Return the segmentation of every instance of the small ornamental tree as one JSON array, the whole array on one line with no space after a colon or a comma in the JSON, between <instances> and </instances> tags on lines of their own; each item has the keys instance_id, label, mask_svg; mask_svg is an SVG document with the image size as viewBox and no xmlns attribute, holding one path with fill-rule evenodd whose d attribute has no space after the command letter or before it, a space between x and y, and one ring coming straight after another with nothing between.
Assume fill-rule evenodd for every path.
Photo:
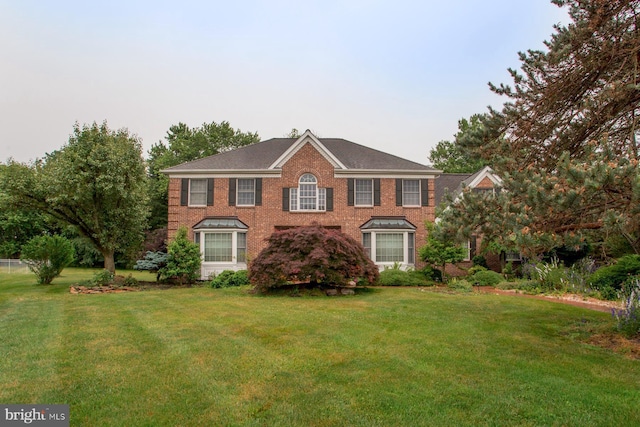
<instances>
[{"instance_id":1,"label":"small ornamental tree","mask_svg":"<svg viewBox=\"0 0 640 427\"><path fill-rule=\"evenodd\" d=\"M312 285L344 285L351 281L363 281L372 285L377 281L379 274L378 269L367 255L363 246L353 238L339 231L325 228L315 224L275 232L267 239L268 244L251 264L249 272L250 280L257 290L263 291L291 283L308 283Z\"/></svg>"},{"instance_id":2,"label":"small ornamental tree","mask_svg":"<svg viewBox=\"0 0 640 427\"><path fill-rule=\"evenodd\" d=\"M464 248L447 240L437 238L434 225L428 222L426 225L428 231L427 244L419 249L419 253L420 259L433 268L441 269L443 281L447 281L445 271L446 264L455 264L464 260Z\"/></svg>"},{"instance_id":3,"label":"small ornamental tree","mask_svg":"<svg viewBox=\"0 0 640 427\"><path fill-rule=\"evenodd\" d=\"M44 235L32 238L29 242L22 246L21 253L21 260L25 262L30 270L36 274L39 284L50 284L52 280L60 275L63 269L72 263L74 259L74 251L72 243L62 236L52 236Z\"/></svg>"},{"instance_id":4,"label":"small ornamental tree","mask_svg":"<svg viewBox=\"0 0 640 427\"><path fill-rule=\"evenodd\" d=\"M184 227L180 227L173 241L168 244L168 256L165 267L160 270L161 277L168 279L175 278L180 285L187 283L193 283L199 276L201 264L201 255L198 245L190 241L187 236L187 229Z\"/></svg>"}]
</instances>

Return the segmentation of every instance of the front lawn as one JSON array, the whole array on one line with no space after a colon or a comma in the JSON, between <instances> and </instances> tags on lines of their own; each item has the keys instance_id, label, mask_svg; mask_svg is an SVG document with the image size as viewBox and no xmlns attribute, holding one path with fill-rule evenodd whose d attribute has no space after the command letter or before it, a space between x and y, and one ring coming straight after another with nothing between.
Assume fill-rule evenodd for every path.
<instances>
[{"instance_id":1,"label":"front lawn","mask_svg":"<svg viewBox=\"0 0 640 427\"><path fill-rule=\"evenodd\" d=\"M68 269L49 286L35 285L34 275L0 273L0 403L69 403L72 425L115 426L282 425L286 426L547 425L640 425L640 362L584 342L589 331L613 327L610 314L539 300L473 293L447 294L412 288L377 289L349 297L300 297L251 295L244 289L187 288L101 295L71 295L69 285L92 276L93 271Z\"/></svg>"}]
</instances>

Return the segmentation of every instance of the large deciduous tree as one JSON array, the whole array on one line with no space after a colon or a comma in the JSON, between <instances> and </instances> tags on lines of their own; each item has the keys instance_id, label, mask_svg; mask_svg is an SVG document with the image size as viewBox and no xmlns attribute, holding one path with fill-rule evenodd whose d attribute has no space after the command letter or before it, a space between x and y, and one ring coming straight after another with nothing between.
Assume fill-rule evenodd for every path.
<instances>
[{"instance_id":1,"label":"large deciduous tree","mask_svg":"<svg viewBox=\"0 0 640 427\"><path fill-rule=\"evenodd\" d=\"M232 128L228 122L224 121L219 124L214 122L206 123L199 127L191 128L183 123L171 126L165 138L167 143L160 141L150 149L148 158L150 182L150 194L152 211L150 223L152 229L166 226L168 201L168 178L159 171L172 166L227 151L260 141L257 133L246 133Z\"/></svg>"},{"instance_id":2,"label":"large deciduous tree","mask_svg":"<svg viewBox=\"0 0 640 427\"><path fill-rule=\"evenodd\" d=\"M579 248L587 241L605 241L609 235L623 236L633 250L640 253L640 179L638 135L638 114L640 110L640 3L632 0L553 0L555 4L568 8L572 22L566 26L557 25L545 51L530 50L520 54L521 70L510 70L514 86L490 85L493 91L508 98L500 111L492 109L484 118L480 137L458 140L463 146L487 159L502 177L505 190L492 199L467 191L463 200L443 214L443 219L450 234L467 234L478 228L504 247L515 247L533 253L561 246Z\"/></svg>"},{"instance_id":3,"label":"large deciduous tree","mask_svg":"<svg viewBox=\"0 0 640 427\"><path fill-rule=\"evenodd\" d=\"M37 209L64 223L74 226L82 236L89 240L104 257L104 267L111 272L115 271L114 251L134 249L141 243L148 215L146 170L140 141L126 129L110 130L105 122L99 125L94 122L91 126L75 124L68 143L59 150L46 155L44 159L29 165L13 162L9 164L3 176L2 187L13 206Z\"/></svg>"},{"instance_id":4,"label":"large deciduous tree","mask_svg":"<svg viewBox=\"0 0 640 427\"><path fill-rule=\"evenodd\" d=\"M482 134L482 121L483 115L479 114L474 114L469 119L463 118L458 122L458 131L454 136L454 141L445 140L438 142L436 146L430 150L429 158L434 168L442 170L445 173L474 173L481 169L487 165L487 161L472 151L466 148L470 144L462 145L458 141L462 139L476 138Z\"/></svg>"}]
</instances>

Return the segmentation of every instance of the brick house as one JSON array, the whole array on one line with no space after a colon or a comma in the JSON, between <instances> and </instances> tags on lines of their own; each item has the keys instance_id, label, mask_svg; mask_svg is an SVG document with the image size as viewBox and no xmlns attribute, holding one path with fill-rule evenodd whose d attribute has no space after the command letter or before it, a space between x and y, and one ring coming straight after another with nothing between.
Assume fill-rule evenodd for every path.
<instances>
[{"instance_id":1,"label":"brick house","mask_svg":"<svg viewBox=\"0 0 640 427\"><path fill-rule=\"evenodd\" d=\"M457 173L444 173L437 177L435 184L435 201L437 206L446 203L445 195L450 194L455 202L457 198L461 197L464 189L468 187L471 191L478 192L486 192L493 193L501 191L502 181L500 177L494 173L492 169L487 166L473 174ZM452 276L466 275L466 269L472 266L472 260L475 255L479 254L482 243L482 235L472 235L468 241L462 243L466 248L465 260L461 263L457 265L447 265L446 268L448 274ZM497 254L484 252L482 255L484 256L490 269L496 271L501 272L505 261L520 261L520 257L519 253Z\"/></svg>"},{"instance_id":2,"label":"brick house","mask_svg":"<svg viewBox=\"0 0 640 427\"><path fill-rule=\"evenodd\" d=\"M300 138L274 138L234 150L175 166L162 171L170 177L168 225L170 239L180 226L186 226L193 241L200 245L203 256L201 276L206 279L210 274L227 269L240 270L266 246L266 240L274 231L314 223L340 230L363 243L372 260L381 268L398 263L405 267L422 266L417 257L417 249L426 241L425 221L435 221L436 177L442 172L428 166L372 149L343 139L319 138L307 130Z\"/></svg>"}]
</instances>

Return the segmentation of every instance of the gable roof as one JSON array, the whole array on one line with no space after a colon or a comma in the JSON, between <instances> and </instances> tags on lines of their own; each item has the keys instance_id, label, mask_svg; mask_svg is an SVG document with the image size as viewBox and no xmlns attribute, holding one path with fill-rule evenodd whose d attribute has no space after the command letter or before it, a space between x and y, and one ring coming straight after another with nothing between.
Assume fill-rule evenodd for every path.
<instances>
[{"instance_id":1,"label":"gable roof","mask_svg":"<svg viewBox=\"0 0 640 427\"><path fill-rule=\"evenodd\" d=\"M493 182L494 186L499 186L502 184L502 180L497 176L489 166L485 166L484 168L472 174L462 174L444 173L437 177L435 181L435 197L436 205L439 205L443 200L445 194L449 193L456 197L460 194L465 187L475 188L483 179L488 178Z\"/></svg>"},{"instance_id":2,"label":"gable roof","mask_svg":"<svg viewBox=\"0 0 640 427\"><path fill-rule=\"evenodd\" d=\"M274 138L226 152L207 157L164 169L162 172L169 174L180 173L191 173L255 171L265 172L272 171L279 171L287 160L306 144L311 144L335 167L336 171L352 172L363 171L393 172L401 171L435 174L442 172L429 166L408 160L343 139L337 138L318 138L307 130L300 138Z\"/></svg>"}]
</instances>

